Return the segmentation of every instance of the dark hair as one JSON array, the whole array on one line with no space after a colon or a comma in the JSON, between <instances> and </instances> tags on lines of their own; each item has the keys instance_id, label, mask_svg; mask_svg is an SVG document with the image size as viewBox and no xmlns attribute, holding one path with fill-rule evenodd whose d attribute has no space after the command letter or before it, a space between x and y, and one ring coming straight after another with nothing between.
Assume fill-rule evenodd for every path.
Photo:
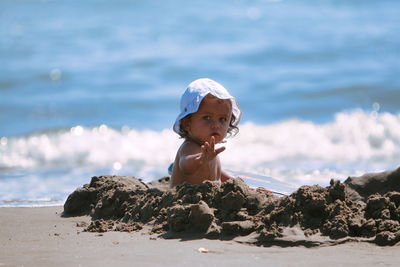
<instances>
[{"instance_id":1,"label":"dark hair","mask_svg":"<svg viewBox=\"0 0 400 267\"><path fill-rule=\"evenodd\" d=\"M234 136L239 132L239 128L238 127L234 125L235 121L237 120L235 116L232 113L232 115L227 132L228 133L228 137ZM178 135L179 134L181 138L185 138L188 136L188 132L183 128L182 123L180 123L179 131ZM183 119L190 118L191 114L188 114L187 116L181 119L181 122Z\"/></svg>"}]
</instances>

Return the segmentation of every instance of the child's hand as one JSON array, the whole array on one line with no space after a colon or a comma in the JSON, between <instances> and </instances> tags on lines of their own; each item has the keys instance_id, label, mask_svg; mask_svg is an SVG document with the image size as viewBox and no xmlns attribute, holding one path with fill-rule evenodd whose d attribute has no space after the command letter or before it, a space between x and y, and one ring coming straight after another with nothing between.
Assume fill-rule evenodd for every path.
<instances>
[{"instance_id":1,"label":"child's hand","mask_svg":"<svg viewBox=\"0 0 400 267\"><path fill-rule=\"evenodd\" d=\"M201 153L200 160L203 162L208 162L215 158L217 155L225 150L225 147L222 147L215 149L215 139L213 135L210 140L210 143L206 142L201 147Z\"/></svg>"}]
</instances>

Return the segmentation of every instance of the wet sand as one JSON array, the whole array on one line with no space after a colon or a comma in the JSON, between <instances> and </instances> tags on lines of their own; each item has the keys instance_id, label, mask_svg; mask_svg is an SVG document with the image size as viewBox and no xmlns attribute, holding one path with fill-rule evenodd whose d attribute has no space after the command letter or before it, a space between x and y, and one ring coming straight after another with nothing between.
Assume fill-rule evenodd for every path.
<instances>
[{"instance_id":1,"label":"wet sand","mask_svg":"<svg viewBox=\"0 0 400 267\"><path fill-rule=\"evenodd\" d=\"M144 230L137 232L109 232L103 233L83 232L84 227L76 226L88 224L92 218L88 216L81 216L65 218L60 216L63 211L63 207L46 207L42 208L0 208L0 266L158 266L185 266L189 264L193 266L241 266L245 264L251 266L347 266L396 266L400 260L399 245L383 247L368 243L352 242L340 245L308 248L303 246L289 247L262 247L238 243L232 240L227 241L204 239L168 239L158 238L156 234L150 235ZM198 249L205 248L204 252Z\"/></svg>"}]
</instances>

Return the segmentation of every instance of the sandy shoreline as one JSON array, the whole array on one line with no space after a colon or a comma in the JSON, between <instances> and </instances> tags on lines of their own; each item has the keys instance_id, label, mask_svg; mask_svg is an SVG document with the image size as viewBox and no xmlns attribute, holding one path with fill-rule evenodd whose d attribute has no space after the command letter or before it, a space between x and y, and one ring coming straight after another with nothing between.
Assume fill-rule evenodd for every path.
<instances>
[{"instance_id":1,"label":"sandy shoreline","mask_svg":"<svg viewBox=\"0 0 400 267\"><path fill-rule=\"evenodd\" d=\"M78 227L77 223L85 222L89 223L91 219L87 216L65 218L60 216L64 207L27 208L0 208L0 266L147 266L161 265L176 266L190 265L199 266L210 265L235 266L250 264L256 266L317 266L322 264L326 266L366 266L376 265L395 266L400 262L399 245L388 247L381 247L367 243L351 242L340 245L313 248L297 247L260 247L241 244L234 241L226 241L203 239L194 240L166 239L159 238L155 235L142 234L142 232L117 232L95 233L83 232L84 227ZM206 248L209 253L200 253L199 248Z\"/></svg>"}]
</instances>

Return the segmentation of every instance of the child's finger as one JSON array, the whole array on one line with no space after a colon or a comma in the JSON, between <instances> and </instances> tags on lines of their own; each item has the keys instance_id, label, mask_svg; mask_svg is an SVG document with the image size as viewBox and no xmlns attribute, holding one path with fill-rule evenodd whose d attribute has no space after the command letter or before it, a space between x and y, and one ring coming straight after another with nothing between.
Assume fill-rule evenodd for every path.
<instances>
[{"instance_id":1,"label":"child's finger","mask_svg":"<svg viewBox=\"0 0 400 267\"><path fill-rule=\"evenodd\" d=\"M208 151L210 146L211 145L207 142L205 142L203 146L204 146L206 152L207 151Z\"/></svg>"},{"instance_id":2,"label":"child's finger","mask_svg":"<svg viewBox=\"0 0 400 267\"><path fill-rule=\"evenodd\" d=\"M215 150L216 154L217 155L225 150L225 147L221 147L219 148L218 148Z\"/></svg>"},{"instance_id":3,"label":"child's finger","mask_svg":"<svg viewBox=\"0 0 400 267\"><path fill-rule=\"evenodd\" d=\"M201 147L201 151L203 155L204 153L204 155L208 153L209 153L209 146L208 142L205 142Z\"/></svg>"},{"instance_id":4,"label":"child's finger","mask_svg":"<svg viewBox=\"0 0 400 267\"><path fill-rule=\"evenodd\" d=\"M213 150L214 149L215 143L215 137L213 136L211 136L210 141L210 146Z\"/></svg>"}]
</instances>

